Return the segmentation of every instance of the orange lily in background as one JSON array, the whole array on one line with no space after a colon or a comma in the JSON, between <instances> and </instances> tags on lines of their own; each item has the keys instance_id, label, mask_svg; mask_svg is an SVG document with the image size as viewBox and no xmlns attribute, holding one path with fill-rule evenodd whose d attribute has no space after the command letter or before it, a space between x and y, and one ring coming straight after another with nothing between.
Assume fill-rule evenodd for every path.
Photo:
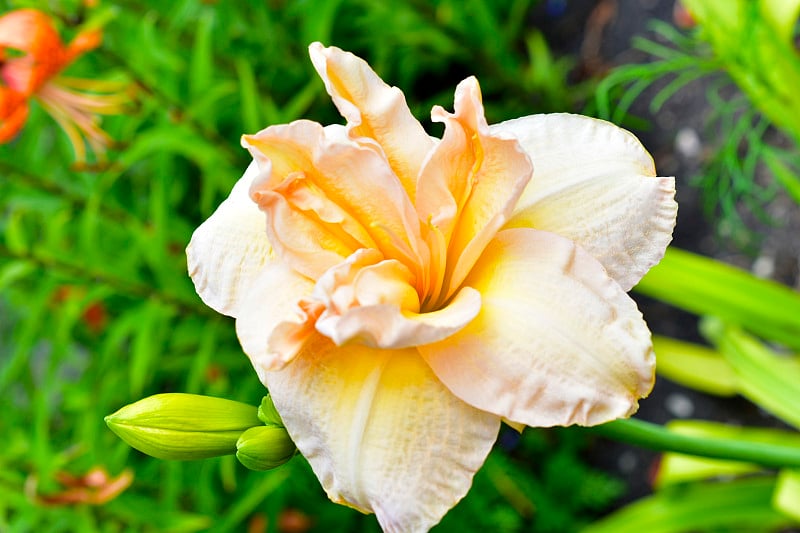
<instances>
[{"instance_id":1,"label":"orange lily in background","mask_svg":"<svg viewBox=\"0 0 800 533\"><path fill-rule=\"evenodd\" d=\"M0 143L10 142L22 128L28 116L30 99L36 99L66 133L73 147L78 163L86 163L86 143L101 160L112 139L100 128L98 114L117 114L130 97L123 92L113 92L122 86L117 82L62 77L61 72L81 55L97 47L102 39L102 30L92 29L81 32L67 45L63 44L49 16L35 9L19 9L0 16L0 128Z\"/></svg>"},{"instance_id":2,"label":"orange lily in background","mask_svg":"<svg viewBox=\"0 0 800 533\"><path fill-rule=\"evenodd\" d=\"M81 504L102 505L114 499L127 489L133 481L134 475L130 469L123 470L118 476L112 477L103 466L95 466L83 475L77 476L61 471L56 473L56 479L65 487L61 492L45 495L35 495L33 499L46 505L77 505ZM31 478L31 489L35 490L35 478Z\"/></svg>"}]
</instances>

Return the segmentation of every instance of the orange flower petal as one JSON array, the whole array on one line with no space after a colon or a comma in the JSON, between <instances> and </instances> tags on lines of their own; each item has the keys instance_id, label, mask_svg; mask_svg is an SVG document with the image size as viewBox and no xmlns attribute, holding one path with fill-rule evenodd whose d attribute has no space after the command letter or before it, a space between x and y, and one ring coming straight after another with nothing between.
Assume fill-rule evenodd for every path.
<instances>
[{"instance_id":1,"label":"orange flower petal","mask_svg":"<svg viewBox=\"0 0 800 533\"><path fill-rule=\"evenodd\" d=\"M13 139L17 133L21 130L27 118L29 111L27 100L22 94L8 87L0 85L0 143L6 143Z\"/></svg>"},{"instance_id":2,"label":"orange flower petal","mask_svg":"<svg viewBox=\"0 0 800 533\"><path fill-rule=\"evenodd\" d=\"M66 48L65 59L65 63L69 63L79 56L98 47L102 42L103 32L99 29L91 29L80 33L74 38Z\"/></svg>"},{"instance_id":3,"label":"orange flower petal","mask_svg":"<svg viewBox=\"0 0 800 533\"><path fill-rule=\"evenodd\" d=\"M34 9L20 9L8 13L0 17L0 50L11 48L24 53L24 56L6 60L0 68L0 75L6 85L26 95L31 95L44 83L56 74L64 67L66 59L66 51L49 17L42 12Z\"/></svg>"}]
</instances>

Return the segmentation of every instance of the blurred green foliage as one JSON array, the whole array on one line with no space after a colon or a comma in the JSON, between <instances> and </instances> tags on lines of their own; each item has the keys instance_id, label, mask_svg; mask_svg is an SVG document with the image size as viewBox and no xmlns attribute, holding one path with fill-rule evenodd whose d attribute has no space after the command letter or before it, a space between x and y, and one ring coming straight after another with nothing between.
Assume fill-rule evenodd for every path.
<instances>
[{"instance_id":1,"label":"blurred green foliage","mask_svg":"<svg viewBox=\"0 0 800 533\"><path fill-rule=\"evenodd\" d=\"M343 0L256 1L132 0L91 8L76 0L52 0L45 4L67 41L87 22L106 19L104 44L69 67L70 76L128 82L133 96L126 113L102 120L116 144L91 170L76 168L68 138L35 102L25 128L14 142L0 147L0 431L0 532L115 531L290 531L292 519L298 531L377 531L375 519L329 502L301 456L273 472L249 472L230 457L194 462L159 461L135 452L106 428L102 417L146 395L174 391L213 395L256 405L265 392L236 340L232 322L202 305L186 273L184 249L193 230L228 193L250 159L238 145L239 135L304 116L325 123L341 121L307 59L307 43L318 40L360 53L388 81L405 89L415 115L425 120L433 102L450 107L457 81L474 73L481 81L490 122L539 111L577 110L592 86L566 87L570 61L553 57L541 33L527 23L536 2L521 0L497 3L486 0L391 1ZM439 528L443 531L569 531L586 522L621 494L623 485L580 461L583 439L578 433L529 431L512 447L498 448L476 478L474 489ZM79 477L99 465L115 476L129 466L135 472L132 486L103 506L56 503L65 490L64 472ZM0 0L0 13L24 6L44 8L42 1Z\"/></svg>"},{"instance_id":2,"label":"blurred green foliage","mask_svg":"<svg viewBox=\"0 0 800 533\"><path fill-rule=\"evenodd\" d=\"M705 213L715 224L721 235L734 241L737 246L747 248L758 244L759 235L752 231L752 217L766 224L781 223L769 215L765 207L781 190L800 205L800 120L800 93L797 88L800 77L800 58L796 38L800 2L796 0L683 0L675 6L684 5L696 28L682 31L663 21L651 21L651 38L635 37L632 45L649 56L643 63L619 66L597 86L596 101L598 115L617 123L628 121L642 126L641 120L628 114L635 101L649 99L647 110L652 114L658 113L666 102L695 82L703 81L694 87L704 91L710 112L705 118L703 137L710 141L692 184L701 189ZM777 129L781 135L769 134L770 127Z\"/></svg>"}]
</instances>

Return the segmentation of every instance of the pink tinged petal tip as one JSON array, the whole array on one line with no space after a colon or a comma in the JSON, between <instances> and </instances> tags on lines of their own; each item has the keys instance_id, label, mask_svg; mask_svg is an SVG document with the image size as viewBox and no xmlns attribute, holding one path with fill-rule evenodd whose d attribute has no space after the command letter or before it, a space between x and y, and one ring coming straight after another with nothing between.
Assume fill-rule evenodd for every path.
<instances>
[{"instance_id":1,"label":"pink tinged petal tip","mask_svg":"<svg viewBox=\"0 0 800 533\"><path fill-rule=\"evenodd\" d=\"M528 229L511 229L500 232L487 248L466 281L482 294L482 309L477 318L456 334L442 342L418 347L438 378L457 396L474 406L514 422L531 426L594 425L632 414L637 408L639 399L649 394L654 381L655 360L649 332L635 304L592 256L570 241L551 233Z\"/></svg>"}]
</instances>

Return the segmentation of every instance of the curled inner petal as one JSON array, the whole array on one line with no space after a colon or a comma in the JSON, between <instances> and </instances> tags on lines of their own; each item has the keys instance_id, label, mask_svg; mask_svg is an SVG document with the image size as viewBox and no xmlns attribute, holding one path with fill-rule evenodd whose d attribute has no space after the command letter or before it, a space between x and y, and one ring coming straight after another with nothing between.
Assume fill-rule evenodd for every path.
<instances>
[{"instance_id":1,"label":"curled inner petal","mask_svg":"<svg viewBox=\"0 0 800 533\"><path fill-rule=\"evenodd\" d=\"M313 289L313 282L277 261L263 265L260 275L254 279L245 294L240 295L237 307L236 332L243 349L250 359L263 382L265 372L281 368L290 362L304 346L321 310L320 306L308 299Z\"/></svg>"},{"instance_id":2,"label":"curled inner petal","mask_svg":"<svg viewBox=\"0 0 800 533\"><path fill-rule=\"evenodd\" d=\"M347 120L349 133L352 138L383 153L411 199L416 198L416 181L422 162L434 143L411 113L406 103L403 93L397 87L388 87L363 59L335 47L324 47L319 43L312 43L309 48L311 59L339 111Z\"/></svg>"},{"instance_id":3,"label":"curled inner petal","mask_svg":"<svg viewBox=\"0 0 800 533\"><path fill-rule=\"evenodd\" d=\"M341 314L355 307L371 305L396 304L400 309L415 312L419 311L419 300L416 292L413 288L413 277L410 271L401 263L395 260L384 260L379 251L372 249L361 249L341 264L325 273L318 281L313 295L325 304L328 313Z\"/></svg>"},{"instance_id":4,"label":"curled inner petal","mask_svg":"<svg viewBox=\"0 0 800 533\"><path fill-rule=\"evenodd\" d=\"M296 319L282 322L276 325L269 335L267 342L269 362L265 359L257 361L262 368L269 370L278 370L291 361L304 347L309 338L315 331L315 325L319 317L324 312L324 305L318 301L303 298L297 304L297 314Z\"/></svg>"},{"instance_id":5,"label":"curled inner petal","mask_svg":"<svg viewBox=\"0 0 800 533\"><path fill-rule=\"evenodd\" d=\"M280 361L289 361L305 341L304 336L310 335L312 325L321 333L338 345L356 342L373 347L392 349L415 346L444 339L467 325L480 311L480 295L473 289L463 288L445 308L434 312L419 313L419 299L413 284L413 275L403 264L395 260L384 260L377 250L364 249L358 251L341 264L327 271L317 282L310 298L302 300L300 318L285 322L274 329L269 340L270 352L278 352Z\"/></svg>"},{"instance_id":6,"label":"curled inner petal","mask_svg":"<svg viewBox=\"0 0 800 533\"><path fill-rule=\"evenodd\" d=\"M418 185L417 212L421 220L428 221L434 230L427 233L432 258L444 259L444 265L431 263L430 285L426 287L424 299L426 308L439 308L455 293L489 241L508 219L517 201L532 175L531 161L514 138L491 132L485 119L478 82L475 78L468 78L457 86L455 98L455 112L451 114L436 106L432 113L432 120L446 124L444 138L432 151L421 172Z\"/></svg>"},{"instance_id":7,"label":"curled inner petal","mask_svg":"<svg viewBox=\"0 0 800 533\"><path fill-rule=\"evenodd\" d=\"M286 180L273 190L257 190L252 193L253 198L262 210L270 213L266 220L266 234L279 256L300 273L311 278L316 278L328 269L339 263L353 251L352 239L335 223L326 220L312 209L304 209L302 204L295 203L291 189L302 177L301 171L289 175Z\"/></svg>"},{"instance_id":8,"label":"curled inner petal","mask_svg":"<svg viewBox=\"0 0 800 533\"><path fill-rule=\"evenodd\" d=\"M364 247L373 248L377 246L364 229L350 214L328 198L308 177L305 172L300 171L290 174L283 183L274 188L274 192L280 194L294 207L308 216L314 218L342 243L344 248L352 250Z\"/></svg>"},{"instance_id":9,"label":"curled inner petal","mask_svg":"<svg viewBox=\"0 0 800 533\"><path fill-rule=\"evenodd\" d=\"M300 272L315 279L346 256L360 248L377 248L385 257L399 260L416 274L426 260L418 221L409 197L383 156L348 139L341 127L323 128L314 122L299 121L285 126L272 126L255 135L243 137L243 144L249 149L264 171L251 190L251 194L268 216L268 233L274 248L283 250L285 260ZM340 259L317 261L313 255L293 254L291 240L304 238L303 234L314 235L306 240L309 246L303 252L335 253ZM301 178L304 185L295 186ZM350 239L342 239L343 231Z\"/></svg>"}]
</instances>

